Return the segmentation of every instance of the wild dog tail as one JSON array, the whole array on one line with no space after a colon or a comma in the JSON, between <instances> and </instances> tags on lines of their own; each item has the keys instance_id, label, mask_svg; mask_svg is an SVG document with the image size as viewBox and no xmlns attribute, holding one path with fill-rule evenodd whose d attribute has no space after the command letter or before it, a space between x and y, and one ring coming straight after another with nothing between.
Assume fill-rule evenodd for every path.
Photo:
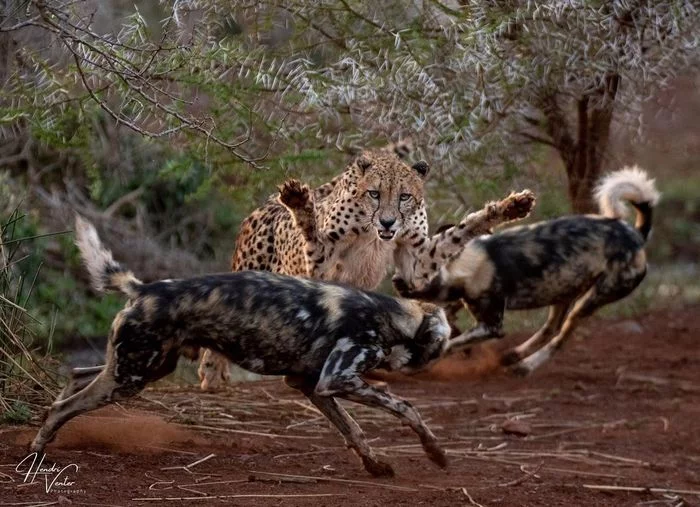
<instances>
[{"instance_id":1,"label":"wild dog tail","mask_svg":"<svg viewBox=\"0 0 700 507\"><path fill-rule=\"evenodd\" d=\"M91 223L76 214L75 229L76 238L75 242L80 251L83 260L90 276L93 288L99 292L117 290L122 292L130 298L138 297L138 288L142 283L133 273L114 260L111 251L107 250L102 244L95 228Z\"/></svg>"},{"instance_id":2,"label":"wild dog tail","mask_svg":"<svg viewBox=\"0 0 700 507\"><path fill-rule=\"evenodd\" d=\"M637 215L635 226L646 242L651 229L653 208L658 204L660 194L656 188L654 179L650 179L646 172L637 166L631 166L614 172L602 178L595 192L601 214L611 218L624 218L628 211L623 203L628 202L634 207Z\"/></svg>"}]
</instances>

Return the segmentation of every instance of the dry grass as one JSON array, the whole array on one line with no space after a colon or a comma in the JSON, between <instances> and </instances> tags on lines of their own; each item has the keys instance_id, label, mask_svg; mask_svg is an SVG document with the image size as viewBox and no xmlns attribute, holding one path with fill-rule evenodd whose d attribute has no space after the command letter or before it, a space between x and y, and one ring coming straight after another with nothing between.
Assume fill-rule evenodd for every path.
<instances>
[{"instance_id":1,"label":"dry grass","mask_svg":"<svg viewBox=\"0 0 700 507\"><path fill-rule=\"evenodd\" d=\"M26 307L26 302L34 286L35 278L28 280L22 275L21 262L25 258L20 247L25 238L17 238L15 234L18 223L25 217L15 208L0 227L0 422L19 423L28 421L35 411L49 400L55 397L57 384L54 374L45 368L31 352L35 337L34 331L36 322Z\"/></svg>"}]
</instances>

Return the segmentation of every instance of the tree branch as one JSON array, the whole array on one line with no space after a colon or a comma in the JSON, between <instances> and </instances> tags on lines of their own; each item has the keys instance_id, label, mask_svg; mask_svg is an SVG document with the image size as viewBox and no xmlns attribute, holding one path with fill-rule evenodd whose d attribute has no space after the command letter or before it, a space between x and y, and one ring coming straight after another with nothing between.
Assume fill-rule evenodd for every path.
<instances>
[{"instance_id":1,"label":"tree branch","mask_svg":"<svg viewBox=\"0 0 700 507\"><path fill-rule=\"evenodd\" d=\"M543 144L557 149L558 147L549 139L531 134L526 132L518 132L517 135L523 137L531 142Z\"/></svg>"}]
</instances>

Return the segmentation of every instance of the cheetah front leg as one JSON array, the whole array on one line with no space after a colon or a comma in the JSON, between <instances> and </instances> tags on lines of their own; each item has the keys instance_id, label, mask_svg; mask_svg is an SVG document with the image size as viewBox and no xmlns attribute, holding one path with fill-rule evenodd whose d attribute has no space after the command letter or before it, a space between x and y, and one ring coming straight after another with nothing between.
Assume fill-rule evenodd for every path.
<instances>
[{"instance_id":1,"label":"cheetah front leg","mask_svg":"<svg viewBox=\"0 0 700 507\"><path fill-rule=\"evenodd\" d=\"M524 218L528 216L534 206L536 201L534 193L529 190L524 190L517 193L512 193L504 199L486 204L481 210L468 214L460 223L432 236L429 240L422 243L420 247L409 249L408 254L414 258L412 263L404 262L405 269L398 269L393 281L403 282L410 287L421 288L435 275L438 267L444 265L456 257L470 240L482 234L490 234L493 228L504 223Z\"/></svg>"},{"instance_id":2,"label":"cheetah front leg","mask_svg":"<svg viewBox=\"0 0 700 507\"><path fill-rule=\"evenodd\" d=\"M481 210L468 214L460 223L433 236L425 249L429 252L439 252L439 258L450 260L461 251L464 245L473 238L483 234L490 234L493 228L504 223L525 218L529 215L534 206L536 201L534 193L529 190L524 190L518 193L514 192L502 200L487 203Z\"/></svg>"},{"instance_id":3,"label":"cheetah front leg","mask_svg":"<svg viewBox=\"0 0 700 507\"><path fill-rule=\"evenodd\" d=\"M307 263L307 276L320 279L321 269L327 257L327 247L319 232L318 223L313 192L310 187L295 179L291 179L283 183L279 188L280 194L278 200L290 213L295 223L299 228L306 243L305 248Z\"/></svg>"},{"instance_id":4,"label":"cheetah front leg","mask_svg":"<svg viewBox=\"0 0 700 507\"><path fill-rule=\"evenodd\" d=\"M295 223L301 230L305 239L310 242L314 242L318 240L317 233L317 225L315 213L315 203L312 190L309 186L295 179L291 179L286 181L278 188L280 193L278 199L281 204L290 212Z\"/></svg>"},{"instance_id":5,"label":"cheetah front leg","mask_svg":"<svg viewBox=\"0 0 700 507\"><path fill-rule=\"evenodd\" d=\"M229 359L219 353L209 349L205 349L201 357L198 369L198 377L200 381L200 388L205 391L215 388L222 384L226 385L231 381L230 364Z\"/></svg>"}]
</instances>

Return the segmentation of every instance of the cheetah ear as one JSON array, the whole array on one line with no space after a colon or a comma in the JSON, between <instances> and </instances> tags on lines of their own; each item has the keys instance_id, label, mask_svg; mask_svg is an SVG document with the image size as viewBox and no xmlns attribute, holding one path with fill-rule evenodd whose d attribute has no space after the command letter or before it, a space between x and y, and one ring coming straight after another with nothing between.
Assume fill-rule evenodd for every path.
<instances>
[{"instance_id":1,"label":"cheetah ear","mask_svg":"<svg viewBox=\"0 0 700 507\"><path fill-rule=\"evenodd\" d=\"M412 168L417 171L422 178L426 177L429 171L429 165L424 161L420 161L413 164Z\"/></svg>"},{"instance_id":2,"label":"cheetah ear","mask_svg":"<svg viewBox=\"0 0 700 507\"><path fill-rule=\"evenodd\" d=\"M358 158L356 162L358 167L359 167L363 174L372 166L372 161L364 155L363 155L359 157Z\"/></svg>"}]
</instances>

